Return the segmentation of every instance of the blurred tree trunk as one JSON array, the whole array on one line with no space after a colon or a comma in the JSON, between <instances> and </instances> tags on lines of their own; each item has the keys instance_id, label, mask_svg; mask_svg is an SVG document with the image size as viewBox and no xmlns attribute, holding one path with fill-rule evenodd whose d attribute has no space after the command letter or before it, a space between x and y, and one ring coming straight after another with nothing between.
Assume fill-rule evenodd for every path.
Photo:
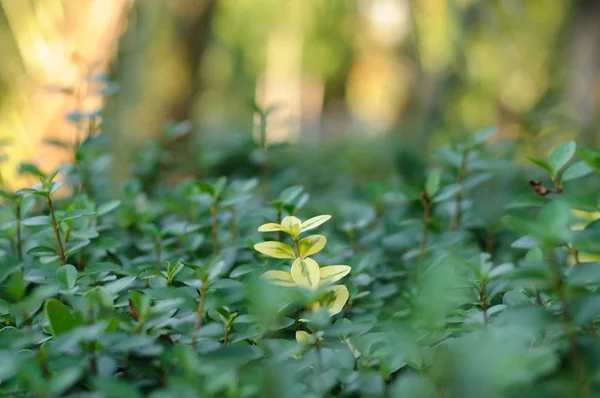
<instances>
[{"instance_id":1,"label":"blurred tree trunk","mask_svg":"<svg viewBox=\"0 0 600 398\"><path fill-rule=\"evenodd\" d=\"M320 135L321 140L335 137L346 131L351 121L351 116L346 103L346 93L348 73L352 65L350 61L344 64L343 73L333 79L325 81L324 87Z\"/></svg>"},{"instance_id":2,"label":"blurred tree trunk","mask_svg":"<svg viewBox=\"0 0 600 398\"><path fill-rule=\"evenodd\" d=\"M568 103L575 112L581 124L581 143L591 146L596 146L600 143L598 139L598 128L595 124L598 120L598 99L597 88L599 83L600 61L600 0L580 0L576 3L570 31L571 39L567 51L570 62L569 74L567 78L566 97Z\"/></svg>"},{"instance_id":3,"label":"blurred tree trunk","mask_svg":"<svg viewBox=\"0 0 600 398\"><path fill-rule=\"evenodd\" d=\"M127 28L121 37L118 54L114 65L112 78L119 84L119 92L108 101L105 120L105 129L111 138L115 153L116 183L128 177L132 156L141 145L149 140L161 137L168 121L193 120L195 99L201 90L201 79L200 68L205 50L208 46L212 22L217 0L158 0L148 1L138 0L134 4L127 18ZM192 155L188 145L181 145L189 150L178 153L178 163L186 163Z\"/></svg>"},{"instance_id":4,"label":"blurred tree trunk","mask_svg":"<svg viewBox=\"0 0 600 398\"><path fill-rule=\"evenodd\" d=\"M187 84L180 96L173 101L170 112L171 118L178 121L192 119L194 115L194 108L196 96L201 90L201 65L204 53L209 43L212 22L217 4L216 0L197 1L193 0L183 0L176 3L176 37L182 42L181 55L181 60L185 67L188 79Z\"/></svg>"}]
</instances>

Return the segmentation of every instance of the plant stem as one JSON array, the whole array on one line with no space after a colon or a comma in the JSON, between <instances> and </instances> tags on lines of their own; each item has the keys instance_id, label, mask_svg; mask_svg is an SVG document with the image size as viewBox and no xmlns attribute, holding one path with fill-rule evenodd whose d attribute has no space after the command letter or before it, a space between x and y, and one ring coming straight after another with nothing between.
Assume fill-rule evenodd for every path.
<instances>
[{"instance_id":1,"label":"plant stem","mask_svg":"<svg viewBox=\"0 0 600 398\"><path fill-rule=\"evenodd\" d=\"M217 216L218 200L217 198L213 198L211 209L212 225L212 231L211 229L212 237L212 245L213 257L218 257L218 229Z\"/></svg>"},{"instance_id":2,"label":"plant stem","mask_svg":"<svg viewBox=\"0 0 600 398\"><path fill-rule=\"evenodd\" d=\"M355 254L356 256L358 249L356 243L355 234L353 229L349 229L348 231L349 241L353 254Z\"/></svg>"},{"instance_id":3,"label":"plant stem","mask_svg":"<svg viewBox=\"0 0 600 398\"><path fill-rule=\"evenodd\" d=\"M479 291L479 295L480 305L483 311L484 317L484 324L487 328L488 322L488 316L487 311L488 307L486 291L486 285L484 280L480 281Z\"/></svg>"},{"instance_id":4,"label":"plant stem","mask_svg":"<svg viewBox=\"0 0 600 398\"><path fill-rule=\"evenodd\" d=\"M425 192L422 192L420 198L422 202L424 207L423 224L422 237L420 249L420 256L417 275L418 275L418 282L420 285L422 278L422 271L424 260L427 244L428 229L431 212L431 202L429 198Z\"/></svg>"},{"instance_id":5,"label":"plant stem","mask_svg":"<svg viewBox=\"0 0 600 398\"><path fill-rule=\"evenodd\" d=\"M557 176L552 179L555 189L555 194L556 192L557 196L561 196L563 192L563 188L560 184L560 178Z\"/></svg>"},{"instance_id":6,"label":"plant stem","mask_svg":"<svg viewBox=\"0 0 600 398\"><path fill-rule=\"evenodd\" d=\"M277 223L280 224L281 224L282 216L282 211L280 207L278 207L277 210ZM281 231L277 231L277 241L281 241Z\"/></svg>"},{"instance_id":7,"label":"plant stem","mask_svg":"<svg viewBox=\"0 0 600 398\"><path fill-rule=\"evenodd\" d=\"M236 240L237 236L236 218L236 214L234 206L233 205L229 207L230 214L231 212L231 217L229 223L230 232L231 240L234 241Z\"/></svg>"},{"instance_id":8,"label":"plant stem","mask_svg":"<svg viewBox=\"0 0 600 398\"><path fill-rule=\"evenodd\" d=\"M556 292L560 301L561 307L561 316L569 346L569 351L579 386L581 396L588 396L589 394L584 367L579 350L576 343L575 336L571 328L570 321L570 317L567 311L567 300L564 288L563 274L558 264L553 250L551 250L549 257L552 272L554 281L554 289Z\"/></svg>"},{"instance_id":9,"label":"plant stem","mask_svg":"<svg viewBox=\"0 0 600 398\"><path fill-rule=\"evenodd\" d=\"M487 228L486 252L490 255L490 259L491 258L493 249L494 241L495 235L494 237L494 232L492 228Z\"/></svg>"},{"instance_id":10,"label":"plant stem","mask_svg":"<svg viewBox=\"0 0 600 398\"><path fill-rule=\"evenodd\" d=\"M575 260L575 267L579 267L581 264L579 257L579 250L575 247L571 245L570 244L569 250L573 256L574 262Z\"/></svg>"},{"instance_id":11,"label":"plant stem","mask_svg":"<svg viewBox=\"0 0 600 398\"><path fill-rule=\"evenodd\" d=\"M298 237L295 237L294 240L295 250L296 256L298 259L300 255L299 246L299 241Z\"/></svg>"},{"instance_id":12,"label":"plant stem","mask_svg":"<svg viewBox=\"0 0 600 398\"><path fill-rule=\"evenodd\" d=\"M156 264L155 266L157 270L160 270L162 266L161 261L162 254L161 251L162 240L160 236L156 237L155 245L156 259Z\"/></svg>"},{"instance_id":13,"label":"plant stem","mask_svg":"<svg viewBox=\"0 0 600 398\"><path fill-rule=\"evenodd\" d=\"M192 343L192 347L195 348L196 346L196 335L201 326L202 326L204 309L205 300L208 287L208 281L203 281L201 290L200 291L200 298L195 316L195 322L193 332Z\"/></svg>"},{"instance_id":14,"label":"plant stem","mask_svg":"<svg viewBox=\"0 0 600 398\"><path fill-rule=\"evenodd\" d=\"M66 265L66 260L67 260L66 256L61 239L59 230L59 226L56 219L55 215L52 201L49 194L46 197L46 201L49 208L50 213L52 221L52 225L58 247L61 265Z\"/></svg>"},{"instance_id":15,"label":"plant stem","mask_svg":"<svg viewBox=\"0 0 600 398\"><path fill-rule=\"evenodd\" d=\"M67 231L65 233L65 238L64 240L65 244L68 243L69 239L70 239L71 225L69 224L67 224Z\"/></svg>"},{"instance_id":16,"label":"plant stem","mask_svg":"<svg viewBox=\"0 0 600 398\"><path fill-rule=\"evenodd\" d=\"M462 215L461 201L463 196L462 190L455 195L455 206L456 210L451 223L450 230L456 230L459 226ZM461 165L458 170L457 179L458 185L463 183L467 173L467 166L468 160L469 150L465 150L463 153Z\"/></svg>"},{"instance_id":17,"label":"plant stem","mask_svg":"<svg viewBox=\"0 0 600 398\"><path fill-rule=\"evenodd\" d=\"M228 322L225 326L225 331L223 344L226 346L228 345L229 335L231 328L231 326Z\"/></svg>"},{"instance_id":18,"label":"plant stem","mask_svg":"<svg viewBox=\"0 0 600 398\"><path fill-rule=\"evenodd\" d=\"M16 217L17 221L16 230L16 249L18 260L21 261L23 260L22 250L22 246L21 223L21 201L19 197L16 202Z\"/></svg>"}]
</instances>

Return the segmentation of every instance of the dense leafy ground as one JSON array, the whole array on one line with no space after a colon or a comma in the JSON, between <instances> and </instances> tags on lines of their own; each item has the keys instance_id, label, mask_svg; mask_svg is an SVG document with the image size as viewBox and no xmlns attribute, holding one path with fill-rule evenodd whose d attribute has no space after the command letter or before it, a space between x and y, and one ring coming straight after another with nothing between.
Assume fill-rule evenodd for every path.
<instances>
[{"instance_id":1,"label":"dense leafy ground","mask_svg":"<svg viewBox=\"0 0 600 398\"><path fill-rule=\"evenodd\" d=\"M599 390L600 346L595 324L600 318L600 264L593 262L600 251L600 223L597 219L600 152L566 143L557 147L547 160L534 160L539 171L514 165L523 157L509 144L493 141L495 129L488 129L437 151L429 169L410 153L399 152L395 169L384 175L370 169L366 176L352 167L366 161L350 150L327 157L307 150L298 161L277 161L298 158L290 149L232 148L200 155L206 178L175 180L166 175L163 159L173 159L172 149L160 142L149 143L132 168L134 177L111 193L110 156L102 135L89 138L73 149L75 162L48 176L32 165L21 165L22 172L40 177L39 186L4 193L1 221L0 316L0 396L171 397L221 396L226 397L373 396L408 397L552 397L594 396Z\"/></svg>"}]
</instances>

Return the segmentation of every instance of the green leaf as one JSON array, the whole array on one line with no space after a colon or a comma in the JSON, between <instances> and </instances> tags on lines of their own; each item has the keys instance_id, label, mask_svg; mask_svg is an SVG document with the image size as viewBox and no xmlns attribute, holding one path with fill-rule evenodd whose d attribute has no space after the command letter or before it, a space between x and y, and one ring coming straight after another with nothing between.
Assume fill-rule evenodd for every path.
<instances>
[{"instance_id":1,"label":"green leaf","mask_svg":"<svg viewBox=\"0 0 600 398\"><path fill-rule=\"evenodd\" d=\"M83 376L84 371L82 367L74 366L69 368L61 370L53 374L50 380L49 389L53 396L64 396L64 392L65 393L76 384L79 379Z\"/></svg>"},{"instance_id":2,"label":"green leaf","mask_svg":"<svg viewBox=\"0 0 600 398\"><path fill-rule=\"evenodd\" d=\"M57 251L54 249L49 247L43 246L36 246L27 251L27 254L36 257L46 256L57 255Z\"/></svg>"},{"instance_id":3,"label":"green leaf","mask_svg":"<svg viewBox=\"0 0 600 398\"><path fill-rule=\"evenodd\" d=\"M451 198L455 198L457 194L463 190L463 186L460 184L453 184L442 187L438 192L432 199L433 203L438 203L443 202Z\"/></svg>"},{"instance_id":4,"label":"green leaf","mask_svg":"<svg viewBox=\"0 0 600 398\"><path fill-rule=\"evenodd\" d=\"M493 279L498 278L509 272L513 269L514 269L514 265L511 263L504 263L499 265L498 265L491 269L491 270L487 275L489 279Z\"/></svg>"},{"instance_id":5,"label":"green leaf","mask_svg":"<svg viewBox=\"0 0 600 398\"><path fill-rule=\"evenodd\" d=\"M536 235L541 241L547 245L552 245L564 243L569 233L569 225L573 219L573 215L568 205L562 201L556 200L543 208L538 215L538 222L536 225Z\"/></svg>"},{"instance_id":6,"label":"green leaf","mask_svg":"<svg viewBox=\"0 0 600 398\"><path fill-rule=\"evenodd\" d=\"M53 195L62 185L62 183L60 182L52 182L50 185L49 191L49 195Z\"/></svg>"},{"instance_id":7,"label":"green leaf","mask_svg":"<svg viewBox=\"0 0 600 398\"><path fill-rule=\"evenodd\" d=\"M68 212L63 215L59 222L63 222L69 220L76 219L85 216L92 216L96 214L94 211L82 209L76 209L78 210L73 210Z\"/></svg>"},{"instance_id":8,"label":"green leaf","mask_svg":"<svg viewBox=\"0 0 600 398\"><path fill-rule=\"evenodd\" d=\"M580 147L577 151L578 155L580 159L588 164L595 172L600 174L600 151L585 147Z\"/></svg>"},{"instance_id":9,"label":"green leaf","mask_svg":"<svg viewBox=\"0 0 600 398\"><path fill-rule=\"evenodd\" d=\"M554 173L552 169L549 164L545 162L545 161L530 157L526 157L526 159L537 165L542 168L546 170L550 175L554 175Z\"/></svg>"},{"instance_id":10,"label":"green leaf","mask_svg":"<svg viewBox=\"0 0 600 398\"><path fill-rule=\"evenodd\" d=\"M114 303L111 294L108 290L101 286L96 286L85 293L84 297L91 303L97 303L100 307L108 309L114 309Z\"/></svg>"},{"instance_id":11,"label":"green leaf","mask_svg":"<svg viewBox=\"0 0 600 398\"><path fill-rule=\"evenodd\" d=\"M43 172L34 164L30 163L21 163L19 167L19 173L22 174L28 174L33 175L39 177L43 177L45 176Z\"/></svg>"},{"instance_id":12,"label":"green leaf","mask_svg":"<svg viewBox=\"0 0 600 398\"><path fill-rule=\"evenodd\" d=\"M228 322L230 315L229 311L224 307L220 307L217 309L210 309L208 313L208 314L213 320L217 321L222 324L226 324Z\"/></svg>"},{"instance_id":13,"label":"green leaf","mask_svg":"<svg viewBox=\"0 0 600 398\"><path fill-rule=\"evenodd\" d=\"M48 176L47 181L48 183L52 183L54 179L58 174L60 172L60 168L58 169L56 169L53 173Z\"/></svg>"},{"instance_id":14,"label":"green leaf","mask_svg":"<svg viewBox=\"0 0 600 398\"><path fill-rule=\"evenodd\" d=\"M136 278L135 276L127 276L129 277L124 277L112 282L106 284L104 287L109 293L114 294L115 294L122 290L126 288L134 282Z\"/></svg>"},{"instance_id":15,"label":"green leaf","mask_svg":"<svg viewBox=\"0 0 600 398\"><path fill-rule=\"evenodd\" d=\"M304 189L302 186L296 185L297 186L292 186L285 189L281 192L276 201L282 203L280 204L286 205L290 204L296 199L300 196Z\"/></svg>"},{"instance_id":16,"label":"green leaf","mask_svg":"<svg viewBox=\"0 0 600 398\"><path fill-rule=\"evenodd\" d=\"M184 265L179 261L176 262L176 263L168 268L168 279L171 280L184 268Z\"/></svg>"},{"instance_id":17,"label":"green leaf","mask_svg":"<svg viewBox=\"0 0 600 398\"><path fill-rule=\"evenodd\" d=\"M100 216L107 214L112 211L119 207L121 205L121 201L119 200L114 200L107 202L97 207L96 215L99 217Z\"/></svg>"},{"instance_id":18,"label":"green leaf","mask_svg":"<svg viewBox=\"0 0 600 398\"><path fill-rule=\"evenodd\" d=\"M515 291L507 291L503 296L503 303L508 307L512 307L523 306L532 304L532 299L525 295L524 293Z\"/></svg>"},{"instance_id":19,"label":"green leaf","mask_svg":"<svg viewBox=\"0 0 600 398\"><path fill-rule=\"evenodd\" d=\"M69 254L73 253L88 245L90 242L90 240L71 240L66 244L64 248L66 253Z\"/></svg>"},{"instance_id":20,"label":"green leaf","mask_svg":"<svg viewBox=\"0 0 600 398\"><path fill-rule=\"evenodd\" d=\"M441 178L441 171L438 169L434 169L428 173L425 184L425 191L428 197L432 199L438 190L440 186Z\"/></svg>"},{"instance_id":21,"label":"green leaf","mask_svg":"<svg viewBox=\"0 0 600 398\"><path fill-rule=\"evenodd\" d=\"M570 306L569 312L573 314L573 322L577 325L588 325L590 321L597 320L600 309L600 296L594 295L589 295L587 296L583 296L577 297L574 301Z\"/></svg>"},{"instance_id":22,"label":"green leaf","mask_svg":"<svg viewBox=\"0 0 600 398\"><path fill-rule=\"evenodd\" d=\"M206 193L213 197L215 196L215 190L213 186L207 183L203 182L197 182L196 185L201 191Z\"/></svg>"},{"instance_id":23,"label":"green leaf","mask_svg":"<svg viewBox=\"0 0 600 398\"><path fill-rule=\"evenodd\" d=\"M52 226L52 221L50 217L51 216L34 216L36 217L32 217L22 220L22 224L26 226Z\"/></svg>"},{"instance_id":24,"label":"green leaf","mask_svg":"<svg viewBox=\"0 0 600 398\"><path fill-rule=\"evenodd\" d=\"M6 293L15 302L19 302L24 298L28 283L25 279L22 271L19 269L10 274L6 280L3 288Z\"/></svg>"},{"instance_id":25,"label":"green leaf","mask_svg":"<svg viewBox=\"0 0 600 398\"><path fill-rule=\"evenodd\" d=\"M139 291L135 290L130 292L131 300L139 317L140 320L145 320L147 316L151 309L151 301L152 303L151 297Z\"/></svg>"},{"instance_id":26,"label":"green leaf","mask_svg":"<svg viewBox=\"0 0 600 398\"><path fill-rule=\"evenodd\" d=\"M217 180L213 186L214 188L214 196L218 198L222 196L225 187L227 183L227 179L226 177L222 177Z\"/></svg>"},{"instance_id":27,"label":"green leaf","mask_svg":"<svg viewBox=\"0 0 600 398\"><path fill-rule=\"evenodd\" d=\"M389 392L390 396L399 397L431 398L434 398L438 396L435 386L431 380L431 379L422 375L414 373L403 373L390 385Z\"/></svg>"},{"instance_id":28,"label":"green leaf","mask_svg":"<svg viewBox=\"0 0 600 398\"><path fill-rule=\"evenodd\" d=\"M121 270L120 266L116 264L108 262L102 262L100 263L88 264L82 274L85 275L91 275L100 273L111 272L116 272Z\"/></svg>"},{"instance_id":29,"label":"green leaf","mask_svg":"<svg viewBox=\"0 0 600 398\"><path fill-rule=\"evenodd\" d=\"M551 169L552 169L553 175L557 175L562 168L569 162L575 153L576 149L576 145L574 141L569 141L558 146L549 156L548 163Z\"/></svg>"},{"instance_id":30,"label":"green leaf","mask_svg":"<svg viewBox=\"0 0 600 398\"><path fill-rule=\"evenodd\" d=\"M577 267L571 269L568 275L567 280L567 284L574 287L593 286L600 285L600 263L596 262L586 263L581 264Z\"/></svg>"},{"instance_id":31,"label":"green leaf","mask_svg":"<svg viewBox=\"0 0 600 398\"><path fill-rule=\"evenodd\" d=\"M77 326L75 319L68 307L57 299L52 298L45 301L44 312L50 323L52 334L55 336L65 333Z\"/></svg>"},{"instance_id":32,"label":"green leaf","mask_svg":"<svg viewBox=\"0 0 600 398\"><path fill-rule=\"evenodd\" d=\"M141 398L142 395L139 390L134 384L115 378L95 378L94 383L95 389L101 393L101 396L108 398L120 398L124 397L131 398Z\"/></svg>"},{"instance_id":33,"label":"green leaf","mask_svg":"<svg viewBox=\"0 0 600 398\"><path fill-rule=\"evenodd\" d=\"M77 270L74 266L70 264L66 264L66 265L59 267L56 272L56 278L63 288L70 290L75 286L77 279L78 274Z\"/></svg>"},{"instance_id":34,"label":"green leaf","mask_svg":"<svg viewBox=\"0 0 600 398\"><path fill-rule=\"evenodd\" d=\"M593 172L593 170L585 161L580 161L573 164L567 168L561 177L563 181L568 181L583 177Z\"/></svg>"},{"instance_id":35,"label":"green leaf","mask_svg":"<svg viewBox=\"0 0 600 398\"><path fill-rule=\"evenodd\" d=\"M45 191L36 189L34 188L24 188L15 192L15 195L31 195L31 194L45 197L47 195Z\"/></svg>"}]
</instances>

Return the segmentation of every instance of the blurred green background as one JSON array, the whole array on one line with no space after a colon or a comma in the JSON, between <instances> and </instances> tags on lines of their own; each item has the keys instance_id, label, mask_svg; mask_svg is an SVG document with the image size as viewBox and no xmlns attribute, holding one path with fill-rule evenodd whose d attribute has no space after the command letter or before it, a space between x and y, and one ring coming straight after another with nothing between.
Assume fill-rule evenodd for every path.
<instances>
[{"instance_id":1,"label":"blurred green background","mask_svg":"<svg viewBox=\"0 0 600 398\"><path fill-rule=\"evenodd\" d=\"M390 148L404 147L424 154L439 144L489 125L500 126L499 137L520 140L525 154L544 155L560 140L573 139L588 146L598 146L600 38L600 1L591 0L0 0L0 137L11 140L7 153L11 165L26 160L37 162L45 170L56 166L69 154L43 145L43 139L77 140L83 118L98 120L114 146L117 167L127 165L140 146L174 128L193 132L174 146L182 155L194 157L189 141L216 149L241 137L259 138L262 126L256 107L272 110L266 120L266 142L311 142L319 147L359 142L358 149L373 144L375 149L362 154L375 162L385 159ZM6 166L2 176L10 183L18 184L17 172ZM80 114L65 121L65 114L75 110ZM375 144L391 139L395 145ZM353 151L344 145L344 154Z\"/></svg>"}]
</instances>

